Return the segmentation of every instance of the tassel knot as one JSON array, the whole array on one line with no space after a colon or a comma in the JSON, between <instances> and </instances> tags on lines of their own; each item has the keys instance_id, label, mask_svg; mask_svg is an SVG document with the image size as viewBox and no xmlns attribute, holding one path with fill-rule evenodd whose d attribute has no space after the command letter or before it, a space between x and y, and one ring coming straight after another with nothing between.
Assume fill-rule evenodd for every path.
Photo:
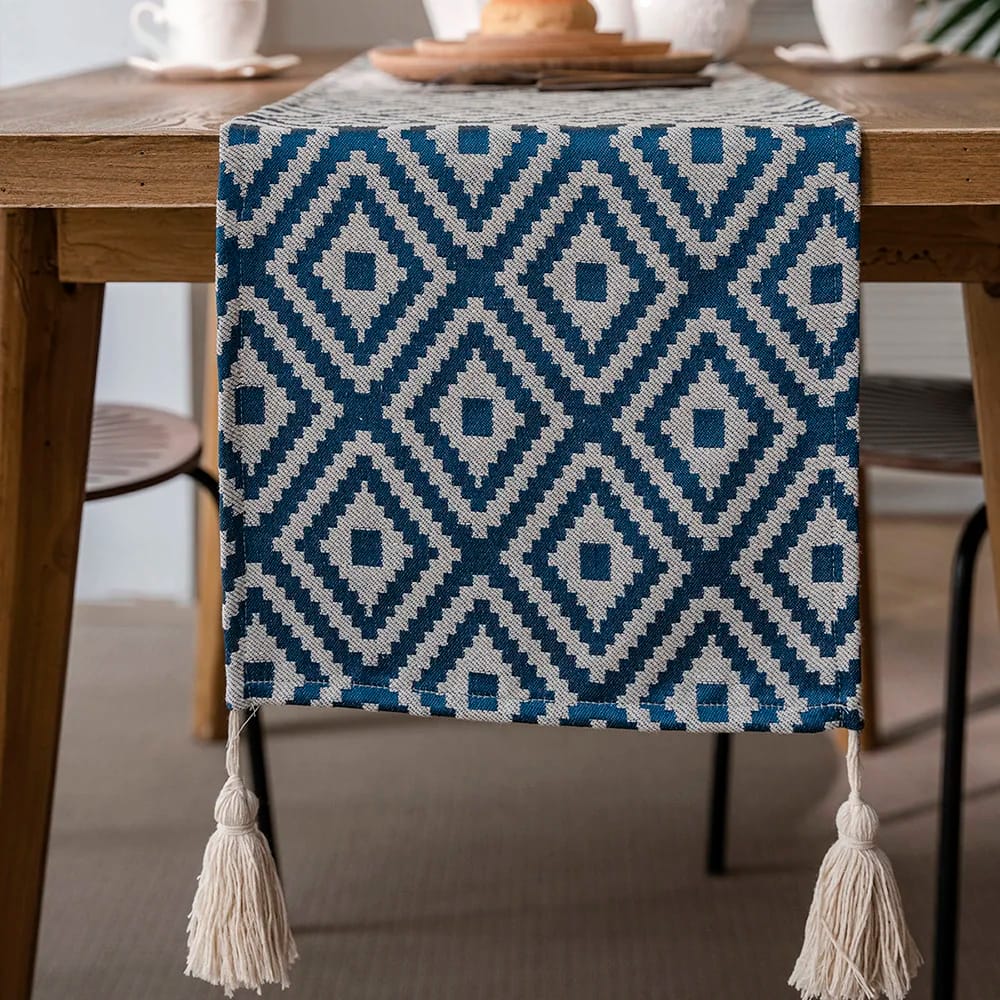
<instances>
[{"instance_id":1,"label":"tassel knot","mask_svg":"<svg viewBox=\"0 0 1000 1000\"><path fill-rule=\"evenodd\" d=\"M875 810L861 798L860 745L857 732L849 733L847 765L851 794L837 813L838 840L831 847L821 865L806 926L804 944L788 984L799 990L804 1000L903 1000L909 991L912 979L922 959L906 925L900 895L890 861L876 843L879 821Z\"/></svg>"},{"instance_id":2,"label":"tassel knot","mask_svg":"<svg viewBox=\"0 0 1000 1000\"><path fill-rule=\"evenodd\" d=\"M879 819L874 809L858 796L853 795L839 807L836 822L839 842L858 850L872 850L876 848L876 840L879 827Z\"/></svg>"},{"instance_id":3,"label":"tassel knot","mask_svg":"<svg viewBox=\"0 0 1000 1000\"><path fill-rule=\"evenodd\" d=\"M237 774L229 776L218 796L214 812L215 820L219 828L234 831L246 832L256 827L259 805L256 795L246 787L241 776Z\"/></svg>"},{"instance_id":4,"label":"tassel knot","mask_svg":"<svg viewBox=\"0 0 1000 1000\"><path fill-rule=\"evenodd\" d=\"M231 711L226 759L228 776L215 804L216 829L208 841L188 926L188 959L185 973L222 987L229 998L238 988L259 991L266 983L280 983L283 988L289 987L289 969L299 955L290 930L283 893L270 848L257 826L258 799L245 785L239 771L239 714Z\"/></svg>"}]
</instances>

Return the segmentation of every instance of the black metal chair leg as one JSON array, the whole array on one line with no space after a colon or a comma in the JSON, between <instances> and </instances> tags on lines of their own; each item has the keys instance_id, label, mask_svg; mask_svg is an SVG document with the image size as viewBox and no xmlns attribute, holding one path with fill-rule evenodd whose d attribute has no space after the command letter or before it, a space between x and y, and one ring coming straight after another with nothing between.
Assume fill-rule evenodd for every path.
<instances>
[{"instance_id":1,"label":"black metal chair leg","mask_svg":"<svg viewBox=\"0 0 1000 1000\"><path fill-rule=\"evenodd\" d=\"M259 799L258 825L261 832L269 844L277 866L278 859L269 794L269 783L265 753L264 736L260 710L248 713L246 729L251 771L252 788Z\"/></svg>"},{"instance_id":2,"label":"black metal chair leg","mask_svg":"<svg viewBox=\"0 0 1000 1000\"><path fill-rule=\"evenodd\" d=\"M970 627L975 564L981 541L987 530L986 508L981 506L965 525L954 556L950 611L941 803L933 983L933 1000L951 1000L955 995L956 979L961 869L961 835L964 755Z\"/></svg>"},{"instance_id":3,"label":"black metal chair leg","mask_svg":"<svg viewBox=\"0 0 1000 1000\"><path fill-rule=\"evenodd\" d=\"M186 473L192 480L205 489L212 495L214 499L218 502L220 494L220 488L218 479L207 471L200 467L194 467Z\"/></svg>"},{"instance_id":4,"label":"black metal chair leg","mask_svg":"<svg viewBox=\"0 0 1000 1000\"><path fill-rule=\"evenodd\" d=\"M726 870L726 850L731 751L731 735L727 733L718 733L715 738L706 866L708 875L723 875Z\"/></svg>"},{"instance_id":5,"label":"black metal chair leg","mask_svg":"<svg viewBox=\"0 0 1000 1000\"><path fill-rule=\"evenodd\" d=\"M248 714L246 726L247 740L250 760L252 788L259 801L258 826L268 843L277 864L278 858L273 819L270 803L269 782L266 762L264 734L259 710ZM219 502L219 484L218 479L199 466L188 471L189 477L209 492Z\"/></svg>"}]
</instances>

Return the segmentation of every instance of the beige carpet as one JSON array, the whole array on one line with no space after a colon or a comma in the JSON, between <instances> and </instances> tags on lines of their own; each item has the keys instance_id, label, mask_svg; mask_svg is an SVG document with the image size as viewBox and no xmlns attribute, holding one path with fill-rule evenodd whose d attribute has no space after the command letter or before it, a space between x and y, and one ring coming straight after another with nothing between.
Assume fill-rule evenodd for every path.
<instances>
[{"instance_id":1,"label":"beige carpet","mask_svg":"<svg viewBox=\"0 0 1000 1000\"><path fill-rule=\"evenodd\" d=\"M710 739L694 736L490 726L339 711L280 710L267 714L278 829L289 901L302 954L292 996L306 1000L475 1000L636 998L769 1000L793 996L784 984L797 951L816 868L832 837L834 812L844 793L842 762L830 738L742 736L735 741L732 876L710 881L702 873ZM178 1000L216 995L182 977L185 918L222 771L222 751L188 739L192 614L157 607L80 608L75 631L37 978L37 1000ZM895 860L916 936L929 949L934 865L945 584L954 523L886 523L877 533L886 750L868 759L867 787L883 818L883 844ZM961 1000L995 1000L1000 994L1000 673L996 669L999 644L987 562L983 567L973 669L976 711L970 726ZM929 997L927 970L913 996Z\"/></svg>"}]
</instances>

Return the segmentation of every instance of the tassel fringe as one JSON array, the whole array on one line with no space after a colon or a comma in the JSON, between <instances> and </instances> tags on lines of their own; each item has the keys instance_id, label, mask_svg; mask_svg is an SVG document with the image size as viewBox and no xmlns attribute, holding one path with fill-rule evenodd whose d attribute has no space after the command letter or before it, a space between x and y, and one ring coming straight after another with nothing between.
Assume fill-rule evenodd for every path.
<instances>
[{"instance_id":1,"label":"tassel fringe","mask_svg":"<svg viewBox=\"0 0 1000 1000\"><path fill-rule=\"evenodd\" d=\"M188 924L188 954L186 974L222 987L229 998L240 988L260 992L263 984L278 983L284 988L290 986L289 969L299 955L289 925L284 896L270 848L257 826L258 800L245 785L240 774L239 736L241 729L239 712L230 712L226 760L228 777L215 805L216 829L208 841Z\"/></svg>"},{"instance_id":2,"label":"tassel fringe","mask_svg":"<svg viewBox=\"0 0 1000 1000\"><path fill-rule=\"evenodd\" d=\"M838 840L828 852L821 866L806 926L803 947L788 984L800 991L804 1000L904 1000L922 958L907 927L898 886L888 857L876 844L879 821L875 810L861 799L860 741L857 732L849 733L847 764L851 795L837 813Z\"/></svg>"}]
</instances>

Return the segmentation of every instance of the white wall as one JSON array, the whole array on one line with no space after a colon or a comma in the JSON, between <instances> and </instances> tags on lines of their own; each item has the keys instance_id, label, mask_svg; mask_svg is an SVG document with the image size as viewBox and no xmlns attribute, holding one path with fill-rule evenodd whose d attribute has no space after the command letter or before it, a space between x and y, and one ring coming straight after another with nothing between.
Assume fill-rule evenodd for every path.
<instances>
[{"instance_id":1,"label":"white wall","mask_svg":"<svg viewBox=\"0 0 1000 1000\"><path fill-rule=\"evenodd\" d=\"M272 0L269 14L268 37L272 45L283 50L294 51L298 48L355 47L370 45L380 41L407 40L428 33L428 24L420 0L311 0Z\"/></svg>"},{"instance_id":2,"label":"white wall","mask_svg":"<svg viewBox=\"0 0 1000 1000\"><path fill-rule=\"evenodd\" d=\"M134 596L184 601L191 598L193 573L193 504L189 484L176 481L143 493L86 506L77 587L78 599L92 601ZM189 292L186 286L152 285L121 285L108 287L101 345L97 399L146 403L181 412L191 412L190 321ZM122 61L131 50L127 22L131 0L0 0L0 86Z\"/></svg>"}]
</instances>

